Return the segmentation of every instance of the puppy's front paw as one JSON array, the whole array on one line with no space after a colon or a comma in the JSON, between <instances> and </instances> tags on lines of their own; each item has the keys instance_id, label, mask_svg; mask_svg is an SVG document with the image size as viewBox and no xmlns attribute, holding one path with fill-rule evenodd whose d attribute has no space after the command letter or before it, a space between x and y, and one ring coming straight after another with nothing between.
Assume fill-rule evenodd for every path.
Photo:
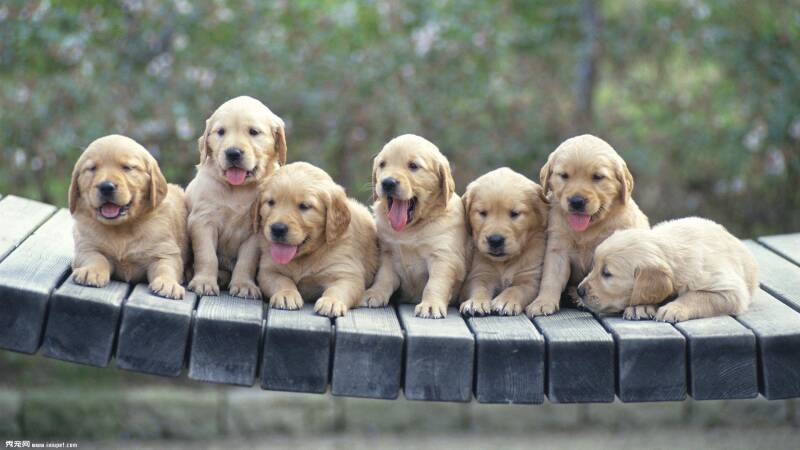
<instances>
[{"instance_id":1,"label":"puppy's front paw","mask_svg":"<svg viewBox=\"0 0 800 450\"><path fill-rule=\"evenodd\" d=\"M517 295L506 293L510 291L505 291L492 300L492 310L501 315L518 315L522 312L524 305L522 301L518 298L519 296Z\"/></svg>"},{"instance_id":2,"label":"puppy's front paw","mask_svg":"<svg viewBox=\"0 0 800 450\"><path fill-rule=\"evenodd\" d=\"M645 320L654 318L656 315L657 307L653 305L638 305L636 306L630 306L626 307L623 313L623 318L627 320Z\"/></svg>"},{"instance_id":3,"label":"puppy's front paw","mask_svg":"<svg viewBox=\"0 0 800 450\"><path fill-rule=\"evenodd\" d=\"M491 314L491 300L487 299L482 299L472 298L465 301L460 305L459 310L461 314L474 316L477 315L486 315Z\"/></svg>"},{"instance_id":4,"label":"puppy's front paw","mask_svg":"<svg viewBox=\"0 0 800 450\"><path fill-rule=\"evenodd\" d=\"M296 310L302 308L304 303L300 294L297 290L287 289L283 289L274 294L270 299L270 307L279 309Z\"/></svg>"},{"instance_id":5,"label":"puppy's front paw","mask_svg":"<svg viewBox=\"0 0 800 450\"><path fill-rule=\"evenodd\" d=\"M674 302L663 306L658 309L655 315L655 319L658 321L675 323L688 320L692 318L688 310L683 306Z\"/></svg>"},{"instance_id":6,"label":"puppy's front paw","mask_svg":"<svg viewBox=\"0 0 800 450\"><path fill-rule=\"evenodd\" d=\"M74 270L72 277L75 283L81 285L97 287L104 287L110 282L110 273L89 267L83 267Z\"/></svg>"},{"instance_id":7,"label":"puppy's front paw","mask_svg":"<svg viewBox=\"0 0 800 450\"><path fill-rule=\"evenodd\" d=\"M447 316L447 304L442 304L430 302L425 302L423 301L415 307L415 315L422 318L432 318L436 319L443 318Z\"/></svg>"},{"instance_id":8,"label":"puppy's front paw","mask_svg":"<svg viewBox=\"0 0 800 450\"><path fill-rule=\"evenodd\" d=\"M348 310L348 306L343 302L330 296L324 296L319 298L315 304L314 310L317 314L332 317L336 317L343 316Z\"/></svg>"},{"instance_id":9,"label":"puppy's front paw","mask_svg":"<svg viewBox=\"0 0 800 450\"><path fill-rule=\"evenodd\" d=\"M361 302L361 306L372 308L377 308L384 307L388 305L390 300L391 294L385 294L380 292L376 289L370 288L365 291Z\"/></svg>"},{"instance_id":10,"label":"puppy's front paw","mask_svg":"<svg viewBox=\"0 0 800 450\"><path fill-rule=\"evenodd\" d=\"M229 293L232 295L244 298L260 300L262 298L262 294L260 289L254 282L250 281L231 281L229 288Z\"/></svg>"},{"instance_id":11,"label":"puppy's front paw","mask_svg":"<svg viewBox=\"0 0 800 450\"><path fill-rule=\"evenodd\" d=\"M176 280L161 276L154 278L149 286L151 290L156 294L163 297L174 299L180 299L184 298L185 290Z\"/></svg>"},{"instance_id":12,"label":"puppy's front paw","mask_svg":"<svg viewBox=\"0 0 800 450\"><path fill-rule=\"evenodd\" d=\"M540 316L553 314L559 310L559 305L558 300L553 301L539 297L533 301L525 310L527 315L532 318L536 316Z\"/></svg>"},{"instance_id":13,"label":"puppy's front paw","mask_svg":"<svg viewBox=\"0 0 800 450\"><path fill-rule=\"evenodd\" d=\"M188 285L188 289L199 295L207 295L216 296L220 294L219 286L215 277L210 277L199 275L195 275Z\"/></svg>"}]
</instances>

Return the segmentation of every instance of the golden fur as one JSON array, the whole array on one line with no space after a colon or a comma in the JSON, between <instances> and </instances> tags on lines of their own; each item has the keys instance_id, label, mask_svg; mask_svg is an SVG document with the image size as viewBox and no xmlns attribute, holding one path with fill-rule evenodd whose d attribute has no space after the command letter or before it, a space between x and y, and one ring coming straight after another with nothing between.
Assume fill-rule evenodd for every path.
<instances>
[{"instance_id":1,"label":"golden fur","mask_svg":"<svg viewBox=\"0 0 800 450\"><path fill-rule=\"evenodd\" d=\"M388 142L374 160L372 178L376 200L373 206L381 249L381 263L374 283L364 294L363 304L372 307L386 306L395 290L400 288L406 300L419 301L415 311L418 316L437 318L446 316L449 303L457 296L466 274L468 261L471 257L471 247L466 229L463 203L457 194L448 161L435 145L420 136L402 135ZM397 188L392 196L403 201L414 200L413 217L401 231L394 230L388 218L389 197L381 184L388 176L397 180Z\"/></svg>"},{"instance_id":2,"label":"golden fur","mask_svg":"<svg viewBox=\"0 0 800 450\"><path fill-rule=\"evenodd\" d=\"M250 298L262 298L255 281L258 259L258 242L250 224L250 210L258 195L258 181L266 178L286 162L287 149L283 121L258 100L244 96L231 99L220 106L206 122L206 129L197 141L201 158L196 175L186 190L189 212L188 227L194 254L194 276L188 285L189 289L203 295L218 295L220 288L230 282L228 289L232 295ZM233 165L249 171L247 177L241 185L230 184L225 174ZM243 154L237 166L226 160L225 150L238 147Z\"/></svg>"},{"instance_id":3,"label":"golden fur","mask_svg":"<svg viewBox=\"0 0 800 450\"><path fill-rule=\"evenodd\" d=\"M152 290L158 295L178 299L184 296L183 280L184 266L189 256L189 249L186 228L187 211L183 190L176 185L168 185L155 160L146 149L132 139L118 135L110 135L96 140L89 145L76 163L73 171L69 194L69 208L75 220L74 232L75 256L72 264L74 281L79 284L102 287L108 284L111 276L127 282L138 282L147 279ZM115 218L104 217L101 213L103 205L110 206L119 213ZM101 183L111 183L116 187L110 195L104 196L100 190Z\"/></svg>"},{"instance_id":4,"label":"golden fur","mask_svg":"<svg viewBox=\"0 0 800 450\"><path fill-rule=\"evenodd\" d=\"M543 266L546 237L548 206L544 200L541 186L509 168L500 168L481 176L468 185L463 197L467 218L467 224L472 236L474 251L471 267L465 283L460 310L465 314L489 314L493 311L503 315L518 315L538 294ZM494 247L489 244L489 237L503 237L504 243Z\"/></svg>"},{"instance_id":5,"label":"golden fur","mask_svg":"<svg viewBox=\"0 0 800 450\"><path fill-rule=\"evenodd\" d=\"M757 265L751 252L722 226L706 219L693 217L659 223L652 230L642 229L618 231L597 247L594 268L580 285L578 291L583 294L581 301L584 306L598 313L613 313L623 311L627 320L654 318L661 321L675 322L727 314L740 314L746 310L758 286ZM672 294L678 294L675 300L660 306Z\"/></svg>"},{"instance_id":6,"label":"golden fur","mask_svg":"<svg viewBox=\"0 0 800 450\"><path fill-rule=\"evenodd\" d=\"M258 280L264 295L270 298L270 306L283 309L297 309L302 307L304 300L318 298L315 304L315 312L332 317L344 315L349 309L357 306L362 297L365 287L372 283L378 264L378 246L374 221L368 209L353 199L348 199L343 188L335 183L323 170L307 163L299 162L284 166L263 184L259 201L253 206L254 227L257 231L261 248L261 256ZM298 247L288 263L281 263L273 257L275 243ZM283 238L276 238L271 230L275 224L284 224L287 230Z\"/></svg>"},{"instance_id":7,"label":"golden fur","mask_svg":"<svg viewBox=\"0 0 800 450\"><path fill-rule=\"evenodd\" d=\"M561 295L568 283L573 288L584 278L591 268L595 248L616 230L632 228L649 228L648 220L631 197L634 181L624 161L608 143L592 135L582 135L565 140L548 158L547 162L541 169L540 180L551 206L548 221L546 254L539 296L525 309L529 316L552 314L558 310ZM578 196L585 198L585 212L592 216L585 231L577 231L570 226L570 208L569 199Z\"/></svg>"}]
</instances>

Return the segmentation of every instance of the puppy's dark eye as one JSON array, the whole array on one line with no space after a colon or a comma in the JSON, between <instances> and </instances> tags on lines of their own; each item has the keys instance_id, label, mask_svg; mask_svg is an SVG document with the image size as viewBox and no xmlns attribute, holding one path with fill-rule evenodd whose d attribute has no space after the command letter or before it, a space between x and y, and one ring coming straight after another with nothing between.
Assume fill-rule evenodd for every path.
<instances>
[{"instance_id":1,"label":"puppy's dark eye","mask_svg":"<svg viewBox=\"0 0 800 450\"><path fill-rule=\"evenodd\" d=\"M607 267L604 267L601 272L601 274L604 278L608 278L612 277L612 274L608 271Z\"/></svg>"},{"instance_id":2,"label":"puppy's dark eye","mask_svg":"<svg viewBox=\"0 0 800 450\"><path fill-rule=\"evenodd\" d=\"M220 136L223 136L225 133L225 129L223 128L221 128L217 130L217 134Z\"/></svg>"},{"instance_id":3,"label":"puppy's dark eye","mask_svg":"<svg viewBox=\"0 0 800 450\"><path fill-rule=\"evenodd\" d=\"M249 134L252 136L256 136L260 134L260 131L254 128L249 128Z\"/></svg>"},{"instance_id":4,"label":"puppy's dark eye","mask_svg":"<svg viewBox=\"0 0 800 450\"><path fill-rule=\"evenodd\" d=\"M595 181L599 181L605 178L605 176L601 174L597 173L596 173L592 175L592 180Z\"/></svg>"},{"instance_id":5,"label":"puppy's dark eye","mask_svg":"<svg viewBox=\"0 0 800 450\"><path fill-rule=\"evenodd\" d=\"M486 212L488 211L483 210L479 211L479 215L484 218L487 217L488 213Z\"/></svg>"},{"instance_id":6,"label":"puppy's dark eye","mask_svg":"<svg viewBox=\"0 0 800 450\"><path fill-rule=\"evenodd\" d=\"M379 167L382 168L384 168L386 166L386 162L384 161L380 161L379 163Z\"/></svg>"},{"instance_id":7,"label":"puppy's dark eye","mask_svg":"<svg viewBox=\"0 0 800 450\"><path fill-rule=\"evenodd\" d=\"M411 171L415 171L420 168L419 167L418 164L412 161L408 163L408 167Z\"/></svg>"},{"instance_id":8,"label":"puppy's dark eye","mask_svg":"<svg viewBox=\"0 0 800 450\"><path fill-rule=\"evenodd\" d=\"M95 172L97 167L94 165L91 166L86 168L87 171L91 172Z\"/></svg>"},{"instance_id":9,"label":"puppy's dark eye","mask_svg":"<svg viewBox=\"0 0 800 450\"><path fill-rule=\"evenodd\" d=\"M300 204L299 202L298 208L302 211L306 211L312 208L311 207L308 203L302 202Z\"/></svg>"},{"instance_id":10,"label":"puppy's dark eye","mask_svg":"<svg viewBox=\"0 0 800 450\"><path fill-rule=\"evenodd\" d=\"M272 199L268 199L267 204L267 205L271 207L275 205L275 201Z\"/></svg>"},{"instance_id":11,"label":"puppy's dark eye","mask_svg":"<svg viewBox=\"0 0 800 450\"><path fill-rule=\"evenodd\" d=\"M122 170L126 172L129 172L134 169L133 168L131 165L129 165L125 164L127 165L122 165Z\"/></svg>"},{"instance_id":12,"label":"puppy's dark eye","mask_svg":"<svg viewBox=\"0 0 800 450\"><path fill-rule=\"evenodd\" d=\"M520 212L516 210L512 210L510 213L510 217L513 219L515 219L520 216L521 213Z\"/></svg>"},{"instance_id":13,"label":"puppy's dark eye","mask_svg":"<svg viewBox=\"0 0 800 450\"><path fill-rule=\"evenodd\" d=\"M564 173L562 173L561 172L560 177L565 180L568 179L569 179L569 173L568 175L565 171Z\"/></svg>"}]
</instances>

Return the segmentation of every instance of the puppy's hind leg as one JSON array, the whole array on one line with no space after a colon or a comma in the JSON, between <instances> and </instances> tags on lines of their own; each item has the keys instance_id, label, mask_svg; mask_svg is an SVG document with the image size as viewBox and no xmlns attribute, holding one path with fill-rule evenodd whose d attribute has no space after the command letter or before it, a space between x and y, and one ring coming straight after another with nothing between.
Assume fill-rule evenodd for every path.
<instances>
[{"instance_id":1,"label":"puppy's hind leg","mask_svg":"<svg viewBox=\"0 0 800 450\"><path fill-rule=\"evenodd\" d=\"M721 315L734 314L739 312L738 302L731 298L733 291L727 291L717 292L715 291L689 291L680 295L677 299L658 308L655 319L659 321L670 322L678 322L698 318L712 317Z\"/></svg>"},{"instance_id":2,"label":"puppy's hind leg","mask_svg":"<svg viewBox=\"0 0 800 450\"><path fill-rule=\"evenodd\" d=\"M256 274L260 252L257 235L253 235L244 242L239 250L237 260L231 278L229 288L230 294L244 298L261 299L261 292L255 281Z\"/></svg>"}]
</instances>

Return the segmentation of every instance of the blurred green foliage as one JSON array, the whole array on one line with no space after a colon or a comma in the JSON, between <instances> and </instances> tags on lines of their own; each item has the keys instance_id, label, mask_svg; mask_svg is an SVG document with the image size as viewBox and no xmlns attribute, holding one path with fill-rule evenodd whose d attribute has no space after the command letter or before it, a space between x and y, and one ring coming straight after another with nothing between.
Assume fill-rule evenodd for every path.
<instances>
[{"instance_id":1,"label":"blurred green foliage","mask_svg":"<svg viewBox=\"0 0 800 450\"><path fill-rule=\"evenodd\" d=\"M141 142L157 156L169 180L184 184L192 178L197 159L196 140L208 115L225 99L245 93L261 99L287 122L290 160L307 160L325 168L358 199L368 200L371 157L393 136L410 131L430 138L450 157L460 190L474 177L505 164L535 179L546 155L568 136L588 130L607 139L627 160L636 178L635 196L652 221L699 214L720 221L741 235L800 231L800 6L796 1L684 0L608 0L596 2L600 25L591 122L580 127L576 82L585 32L580 19L587 2L416 0L174 1L130 0L118 2L6 0L0 4L0 190L64 205L72 164L83 147L102 134L123 133Z\"/></svg>"}]
</instances>

